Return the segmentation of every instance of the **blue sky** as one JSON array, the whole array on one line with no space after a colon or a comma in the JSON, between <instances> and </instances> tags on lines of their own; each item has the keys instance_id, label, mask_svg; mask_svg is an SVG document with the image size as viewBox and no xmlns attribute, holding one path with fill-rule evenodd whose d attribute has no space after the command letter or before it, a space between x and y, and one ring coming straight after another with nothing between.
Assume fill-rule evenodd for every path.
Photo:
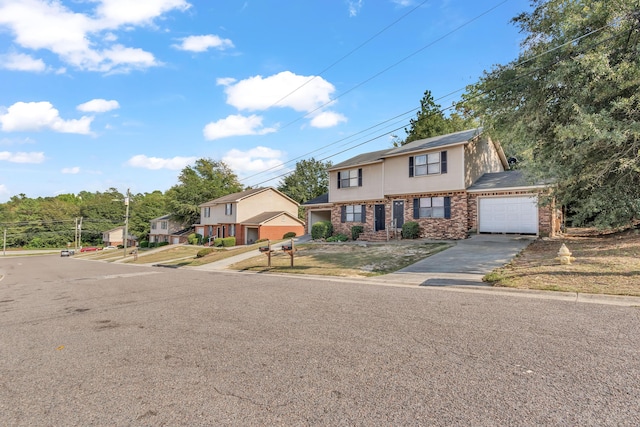
<instances>
[{"instance_id":1,"label":"blue sky","mask_svg":"<svg viewBox=\"0 0 640 427\"><path fill-rule=\"evenodd\" d=\"M417 110L425 90L429 90L444 108L459 98L461 91L494 65L515 59L522 36L509 20L530 7L526 0L322 0L221 1L205 0L0 0L0 203L23 192L28 198L115 188L124 193L129 187L133 193L165 191L175 184L181 170L203 156L226 162L246 186L278 186L278 177L294 168L296 161L312 157L337 163L356 154L391 147L390 131L405 127ZM394 133L404 137L403 129Z\"/></svg>"}]
</instances>

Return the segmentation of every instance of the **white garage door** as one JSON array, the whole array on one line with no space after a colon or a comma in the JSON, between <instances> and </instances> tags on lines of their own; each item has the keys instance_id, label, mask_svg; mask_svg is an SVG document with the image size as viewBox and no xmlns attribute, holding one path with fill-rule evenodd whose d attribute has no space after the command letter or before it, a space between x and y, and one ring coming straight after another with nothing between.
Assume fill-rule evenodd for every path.
<instances>
[{"instance_id":1,"label":"white garage door","mask_svg":"<svg viewBox=\"0 0 640 427\"><path fill-rule=\"evenodd\" d=\"M524 197L506 197L484 198L479 198L479 232L504 233L538 234L538 217L537 196L526 196Z\"/></svg>"}]
</instances>

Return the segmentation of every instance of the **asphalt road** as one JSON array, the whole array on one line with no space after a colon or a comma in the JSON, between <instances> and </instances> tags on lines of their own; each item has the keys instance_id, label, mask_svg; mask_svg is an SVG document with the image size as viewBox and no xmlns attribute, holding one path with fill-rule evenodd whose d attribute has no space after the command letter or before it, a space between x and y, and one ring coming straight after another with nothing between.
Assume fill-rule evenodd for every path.
<instances>
[{"instance_id":1,"label":"asphalt road","mask_svg":"<svg viewBox=\"0 0 640 427\"><path fill-rule=\"evenodd\" d=\"M103 263L53 256L0 259L0 384L0 425L78 426L317 425L419 425L438 426L531 425L640 426L640 308L463 292L434 287L405 287L266 275L165 269Z\"/></svg>"}]
</instances>

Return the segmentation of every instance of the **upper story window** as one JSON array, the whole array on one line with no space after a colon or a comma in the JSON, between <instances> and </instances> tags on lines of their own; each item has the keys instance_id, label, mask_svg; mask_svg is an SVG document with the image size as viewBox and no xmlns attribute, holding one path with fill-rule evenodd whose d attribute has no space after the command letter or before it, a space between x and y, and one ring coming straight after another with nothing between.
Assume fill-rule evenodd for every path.
<instances>
[{"instance_id":1,"label":"upper story window","mask_svg":"<svg viewBox=\"0 0 640 427\"><path fill-rule=\"evenodd\" d=\"M364 223L366 218L365 211L365 205L348 205L346 206L342 206L341 211L341 222L353 222Z\"/></svg>"},{"instance_id":2,"label":"upper story window","mask_svg":"<svg viewBox=\"0 0 640 427\"><path fill-rule=\"evenodd\" d=\"M233 211L233 204L231 203L226 203L225 208L225 215L232 215Z\"/></svg>"},{"instance_id":3,"label":"upper story window","mask_svg":"<svg viewBox=\"0 0 640 427\"><path fill-rule=\"evenodd\" d=\"M358 187L362 185L362 168L345 171L338 171L338 188Z\"/></svg>"},{"instance_id":4,"label":"upper story window","mask_svg":"<svg viewBox=\"0 0 640 427\"><path fill-rule=\"evenodd\" d=\"M409 177L418 176L441 174L447 173L447 152L445 151L426 154L409 157Z\"/></svg>"},{"instance_id":5,"label":"upper story window","mask_svg":"<svg viewBox=\"0 0 640 427\"><path fill-rule=\"evenodd\" d=\"M450 197L427 197L425 198L415 198L413 201L413 206L414 210L413 215L414 219L423 218L450 218L451 216Z\"/></svg>"},{"instance_id":6,"label":"upper story window","mask_svg":"<svg viewBox=\"0 0 640 427\"><path fill-rule=\"evenodd\" d=\"M161 229L166 230L167 228L167 221L162 221L160 222L161 228Z\"/></svg>"},{"instance_id":7,"label":"upper story window","mask_svg":"<svg viewBox=\"0 0 640 427\"><path fill-rule=\"evenodd\" d=\"M151 224L151 229L154 230L157 228L157 222L153 221Z\"/></svg>"},{"instance_id":8,"label":"upper story window","mask_svg":"<svg viewBox=\"0 0 640 427\"><path fill-rule=\"evenodd\" d=\"M211 208L209 207L204 207L203 212L203 216L207 218L210 217L211 213Z\"/></svg>"}]
</instances>

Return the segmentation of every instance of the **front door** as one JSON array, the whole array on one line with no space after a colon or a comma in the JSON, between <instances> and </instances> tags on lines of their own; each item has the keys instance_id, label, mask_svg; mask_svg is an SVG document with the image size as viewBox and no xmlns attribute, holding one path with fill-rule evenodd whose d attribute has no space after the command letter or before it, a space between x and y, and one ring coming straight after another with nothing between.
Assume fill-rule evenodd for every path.
<instances>
[{"instance_id":1,"label":"front door","mask_svg":"<svg viewBox=\"0 0 640 427\"><path fill-rule=\"evenodd\" d=\"M404 223L404 203L403 199L398 201L394 201L393 204L393 220L394 218L396 224L396 228L402 228L402 227Z\"/></svg>"},{"instance_id":2,"label":"front door","mask_svg":"<svg viewBox=\"0 0 640 427\"><path fill-rule=\"evenodd\" d=\"M385 230L385 205L383 204L376 204L375 207L375 223L374 225L375 231Z\"/></svg>"}]
</instances>

